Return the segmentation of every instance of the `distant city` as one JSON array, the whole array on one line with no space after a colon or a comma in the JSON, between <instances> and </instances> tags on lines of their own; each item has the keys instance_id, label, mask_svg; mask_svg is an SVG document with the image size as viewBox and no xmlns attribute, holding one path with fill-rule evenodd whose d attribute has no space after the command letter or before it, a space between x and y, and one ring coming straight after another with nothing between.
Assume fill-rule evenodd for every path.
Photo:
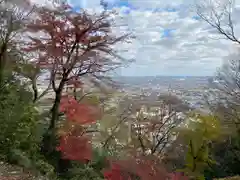
<instances>
[{"instance_id":1,"label":"distant city","mask_svg":"<svg viewBox=\"0 0 240 180\"><path fill-rule=\"evenodd\" d=\"M121 86L121 90L129 94L145 94L160 93L158 94L165 93L170 93L175 95L188 102L192 106L196 108L204 108L204 95L209 92L212 88L211 84L215 81L213 81L214 78L210 76L157 76L131 77L124 76L118 77L113 79L118 82Z\"/></svg>"},{"instance_id":2,"label":"distant city","mask_svg":"<svg viewBox=\"0 0 240 180\"><path fill-rule=\"evenodd\" d=\"M197 76L199 77L193 76L159 76L131 77L123 76L121 77L114 77L113 79L119 86L119 90L121 93L120 97L117 95L113 97L113 104L118 99L125 95L130 96L139 97L139 95L143 95L148 96L153 100L158 96L162 94L166 94L169 93L178 97L182 100L188 103L191 107L201 109L205 109L205 102L204 95L210 92L213 88L214 78L210 76ZM42 89L46 89L46 84L44 83L40 85ZM51 98L54 96L50 93L47 97ZM91 83L87 81L83 84L88 84ZM91 86L87 86L87 88L91 88Z\"/></svg>"}]
</instances>

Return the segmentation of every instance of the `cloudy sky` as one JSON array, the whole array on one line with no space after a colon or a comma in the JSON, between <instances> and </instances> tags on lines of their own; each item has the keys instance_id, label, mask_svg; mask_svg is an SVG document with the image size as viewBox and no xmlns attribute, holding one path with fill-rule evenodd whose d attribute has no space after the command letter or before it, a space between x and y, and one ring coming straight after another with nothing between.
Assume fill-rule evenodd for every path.
<instances>
[{"instance_id":1,"label":"cloudy sky","mask_svg":"<svg viewBox=\"0 0 240 180\"><path fill-rule=\"evenodd\" d=\"M114 18L119 26L117 31L133 33L137 37L128 45L117 46L121 49L129 50L121 55L136 60L128 66L121 69L117 73L121 75L135 75L139 76L152 75L172 75L176 76L189 75L199 76L206 75L212 75L221 64L223 59L227 59L228 55L232 50L234 45L228 41L220 38L216 32L206 23L198 18L196 12L196 4L201 4L200 0L114 0L101 0L108 4L108 9L114 9L120 14ZM103 8L100 0L69 0L69 2L75 9L83 8L91 10L99 10ZM235 1L236 8L235 12L240 16L238 5ZM238 25L236 23L236 35L240 35Z\"/></svg>"}]
</instances>

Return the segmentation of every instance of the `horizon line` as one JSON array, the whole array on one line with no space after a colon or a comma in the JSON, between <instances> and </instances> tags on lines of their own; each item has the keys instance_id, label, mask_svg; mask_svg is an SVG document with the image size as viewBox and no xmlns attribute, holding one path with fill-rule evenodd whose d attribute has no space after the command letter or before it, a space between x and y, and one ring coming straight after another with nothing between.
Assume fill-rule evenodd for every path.
<instances>
[{"instance_id":1,"label":"horizon line","mask_svg":"<svg viewBox=\"0 0 240 180\"><path fill-rule=\"evenodd\" d=\"M140 76L126 75L119 75L115 76L111 76L114 77L214 77L214 75L152 75Z\"/></svg>"}]
</instances>

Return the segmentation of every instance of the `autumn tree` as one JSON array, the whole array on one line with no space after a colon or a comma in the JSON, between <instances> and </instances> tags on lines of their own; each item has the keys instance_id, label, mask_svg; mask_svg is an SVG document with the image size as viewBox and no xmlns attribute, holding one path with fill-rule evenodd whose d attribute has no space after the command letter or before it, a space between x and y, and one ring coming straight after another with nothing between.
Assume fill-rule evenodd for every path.
<instances>
[{"instance_id":1,"label":"autumn tree","mask_svg":"<svg viewBox=\"0 0 240 180\"><path fill-rule=\"evenodd\" d=\"M182 101L173 95L159 95L158 100L159 104L156 106L149 104L143 105L141 109L137 112L135 120L131 122L132 126L131 140L134 144L134 141L138 143L140 148L142 152L147 153L158 156L162 158L166 152L166 148L170 146L175 140L177 136L175 129L183 123L185 119L184 112L187 112L190 108Z\"/></svg>"},{"instance_id":2,"label":"autumn tree","mask_svg":"<svg viewBox=\"0 0 240 180\"><path fill-rule=\"evenodd\" d=\"M176 135L174 129L180 125L184 120L184 113L178 113L181 112L185 112L190 108L177 98L172 95L162 95L158 97L157 96L135 97L125 97L118 101L116 107L112 107L108 109L100 122L100 131L101 137L106 137L103 140L103 145L105 148L116 147L120 152L127 151L137 151L141 154L150 154L158 156L163 156L167 146L169 146L174 140Z\"/></svg>"},{"instance_id":3,"label":"autumn tree","mask_svg":"<svg viewBox=\"0 0 240 180\"><path fill-rule=\"evenodd\" d=\"M236 52L236 54L231 54L228 61L224 62L223 66L219 70L214 82L213 83L214 91L210 92L211 97L215 99L213 100L208 99L208 104L211 110L214 114L219 119L222 126L222 132L223 136L221 141L213 144L213 148L212 151L214 158L218 163L213 166L211 171L208 171L208 175L212 177L221 177L235 175L239 173L239 170L235 168L240 163L239 156L240 150L239 141L240 143L239 125L240 121L239 116L239 87L239 77L239 52Z\"/></svg>"},{"instance_id":4,"label":"autumn tree","mask_svg":"<svg viewBox=\"0 0 240 180\"><path fill-rule=\"evenodd\" d=\"M132 179L138 179L136 178L143 179L153 179L151 180L160 179L166 179L168 176L168 174L161 165L157 161L152 158L154 157L152 157L135 156L130 158L121 160L115 161L110 162L110 168L112 169L104 171L104 176L106 180L123 179L123 180Z\"/></svg>"},{"instance_id":5,"label":"autumn tree","mask_svg":"<svg viewBox=\"0 0 240 180\"><path fill-rule=\"evenodd\" d=\"M240 78L239 69L239 62L238 57L239 53L237 51L236 55L238 56L231 56L228 58L234 58L224 62L222 67L218 70L217 76L214 78L216 82L212 82L212 87L215 89L211 91L210 90L208 98L206 98L211 111L215 112L219 119L221 119L222 124L226 129L226 134L229 129L233 132L237 132L239 129L239 121L240 123L239 114L239 104L240 100L239 91L240 86L239 82ZM214 98L214 100L209 98L210 97Z\"/></svg>"},{"instance_id":6,"label":"autumn tree","mask_svg":"<svg viewBox=\"0 0 240 180\"><path fill-rule=\"evenodd\" d=\"M238 117L236 116L236 110L239 103L239 50L237 45L237 52L231 54L227 57L228 59L224 62L222 67L217 71L217 76L213 79L217 81L211 83L215 89L219 90L214 92L208 97L213 97L213 96L217 98L219 104L214 107L219 107L219 110L223 112L227 110L225 105L229 106L228 112L224 113L228 116L227 120L228 119L234 120L231 123L237 126L238 122L233 122L234 121L238 121ZM236 34L235 25L235 18L234 20L236 9L234 1L230 0L222 2L213 0L214 1L201 1L201 3L198 3L196 7L197 13L200 18L201 19L210 25L213 29L217 31L219 36L235 44L239 45L240 43L239 39ZM235 116L234 114L229 112L231 111L235 113Z\"/></svg>"},{"instance_id":7,"label":"autumn tree","mask_svg":"<svg viewBox=\"0 0 240 180\"><path fill-rule=\"evenodd\" d=\"M239 45L240 43L236 35L235 26L234 22L235 22L234 18L236 10L235 6L234 1L230 0L222 2L213 0L214 1L203 1L197 4L197 13L200 18L210 25L213 29L217 31L219 36L235 44ZM215 96L220 104L221 111L225 109L226 111L226 104L228 104L230 111L225 113L227 114L232 110L236 113L236 105L239 104L239 88L239 50L237 45L237 53L232 53L224 63L222 67L217 71L217 76L214 78L215 82L211 82L212 87L219 91L215 91L209 97ZM233 116L229 119L234 119L237 121L238 117L230 115ZM238 125L234 121L233 124Z\"/></svg>"},{"instance_id":8,"label":"autumn tree","mask_svg":"<svg viewBox=\"0 0 240 180\"><path fill-rule=\"evenodd\" d=\"M27 25L26 31L36 33L29 36L30 40L23 49L27 53L32 54L31 60L37 71L44 73L49 76L49 84L55 95L54 101L51 110L51 118L48 132L52 132L54 130L59 119L59 108L64 89L67 85L71 84L75 87L80 88L83 76L90 76L97 79L102 78L105 73L120 66L123 62L114 50L113 46L120 41L124 40L127 36L117 36L111 32L111 23L108 21L112 14L108 12L103 12L100 14L95 14L91 15L84 11L78 12L73 12L71 8L67 5L63 5L59 7L52 9L45 7L37 9L36 19ZM35 73L31 78L35 95L34 101L38 100L39 96L38 97L37 81L39 74ZM39 36L35 34L39 32Z\"/></svg>"},{"instance_id":9,"label":"autumn tree","mask_svg":"<svg viewBox=\"0 0 240 180\"><path fill-rule=\"evenodd\" d=\"M237 10L235 6L234 1L230 0L222 2L218 1L205 1L197 5L197 13L202 20L209 24L212 28L218 32L218 37L222 37L227 40L237 45L237 52L230 55L227 60L219 70L214 80L217 80L211 84L214 84L215 91L210 94L211 99L208 98L208 104L211 110L220 120L224 128L224 133L225 135L221 143L214 144L214 148L213 153L216 160L218 164L214 166L213 170L211 172L211 177L218 177L229 176L239 174L239 170L234 168L239 166L239 136L239 76L239 51L238 46L240 43L237 33L235 21L237 16ZM213 98L215 101L214 103Z\"/></svg>"},{"instance_id":10,"label":"autumn tree","mask_svg":"<svg viewBox=\"0 0 240 180\"><path fill-rule=\"evenodd\" d=\"M221 135L221 129L219 121L216 117L211 115L198 113L199 112L194 112L189 115L189 122L188 122L186 127L184 128L180 128L180 133L184 136L185 140L185 142L188 148L186 156L185 167L184 171L190 176L201 179L204 178L204 171L212 166L215 162L212 156L211 151L211 144L219 140Z\"/></svg>"},{"instance_id":11,"label":"autumn tree","mask_svg":"<svg viewBox=\"0 0 240 180\"><path fill-rule=\"evenodd\" d=\"M110 169L106 169L104 172L104 176L106 180L137 180L135 179L143 180L147 179L156 180L188 180L189 178L182 173L177 172L171 173L167 172L164 167L159 160L155 158L155 156L150 155L146 156L136 155L127 159L127 158L122 159L117 161L112 160L111 162L110 160Z\"/></svg>"}]
</instances>

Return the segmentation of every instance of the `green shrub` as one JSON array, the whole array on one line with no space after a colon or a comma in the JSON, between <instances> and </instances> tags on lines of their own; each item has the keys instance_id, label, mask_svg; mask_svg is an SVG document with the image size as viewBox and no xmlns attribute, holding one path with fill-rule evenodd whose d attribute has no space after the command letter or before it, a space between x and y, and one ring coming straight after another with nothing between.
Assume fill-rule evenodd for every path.
<instances>
[{"instance_id":1,"label":"green shrub","mask_svg":"<svg viewBox=\"0 0 240 180\"><path fill-rule=\"evenodd\" d=\"M53 168L46 162L40 152L40 146L42 139L42 131L41 120L38 112L32 102L32 92L27 90L26 86L15 80L15 81L5 85L4 87L0 89L0 147L0 159L4 161L20 165L26 168L39 172L47 174L53 172Z\"/></svg>"}]
</instances>

